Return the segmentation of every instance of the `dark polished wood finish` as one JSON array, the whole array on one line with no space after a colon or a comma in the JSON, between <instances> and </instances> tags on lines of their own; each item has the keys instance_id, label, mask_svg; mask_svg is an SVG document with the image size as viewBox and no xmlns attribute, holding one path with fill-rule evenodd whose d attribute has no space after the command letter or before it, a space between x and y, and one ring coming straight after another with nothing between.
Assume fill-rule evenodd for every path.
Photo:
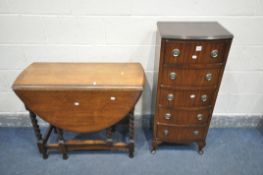
<instances>
[{"instance_id":1,"label":"dark polished wood finish","mask_svg":"<svg viewBox=\"0 0 263 175\"><path fill-rule=\"evenodd\" d=\"M199 107L197 109L191 108L179 108L159 107L159 115L157 116L159 124L165 124L182 125L189 126L194 125L192 126L199 125L206 125L208 124L208 120L211 114L211 108L203 108L203 109ZM201 113L202 115L202 116L200 115Z\"/></svg>"},{"instance_id":2,"label":"dark polished wood finish","mask_svg":"<svg viewBox=\"0 0 263 175\"><path fill-rule=\"evenodd\" d=\"M83 149L123 149L127 149L131 158L134 154L134 128L133 113L134 107L140 97L144 84L144 72L142 66L138 63L33 63L20 74L13 85L13 89L17 95L24 103L30 112L30 116L37 140L39 151L43 156L43 158L47 158L47 151L50 149L58 149L61 153L64 159L68 158L67 152L78 148ZM63 136L64 131L81 132L95 132L103 130L106 129L107 141L80 141L68 140ZM129 116L129 139L128 143L114 143L112 138L116 123ZM48 122L50 125L43 138L37 121L36 115ZM52 144L46 144L53 129L58 137L58 143Z\"/></svg>"},{"instance_id":3,"label":"dark polished wood finish","mask_svg":"<svg viewBox=\"0 0 263 175\"><path fill-rule=\"evenodd\" d=\"M159 106L174 107L195 107L208 106L212 105L214 92L214 89L204 90L174 90L166 88L160 88L160 95L159 102ZM201 97L204 95L208 96L206 101L201 101ZM171 100L167 100L167 99L169 95L173 95L174 97L174 99L170 101ZM194 94L194 98L190 97Z\"/></svg>"},{"instance_id":4,"label":"dark polished wood finish","mask_svg":"<svg viewBox=\"0 0 263 175\"><path fill-rule=\"evenodd\" d=\"M217 68L208 68L204 70L203 68L198 69L190 68L189 69L174 67L165 67L164 71L163 69L162 80L162 84L174 86L180 85L181 86L216 86L219 79L219 75L220 73L221 67ZM170 74L172 73L175 72L176 74L176 81L170 78ZM208 81L206 79L206 75L208 74L212 74L212 80ZM197 81L193 81L193 79L195 80Z\"/></svg>"},{"instance_id":5,"label":"dark polished wood finish","mask_svg":"<svg viewBox=\"0 0 263 175\"><path fill-rule=\"evenodd\" d=\"M157 127L157 137L164 141L170 142L174 142L176 140L177 143L184 143L187 141L191 142L196 141L202 140L205 134L205 127L196 126L194 127L189 127L179 126L164 124L158 124ZM167 135L166 133L167 130ZM196 131L196 135L195 133Z\"/></svg>"},{"instance_id":6,"label":"dark polished wood finish","mask_svg":"<svg viewBox=\"0 0 263 175\"><path fill-rule=\"evenodd\" d=\"M46 136L45 138L45 142L42 137L42 136L38 123L36 116L33 112L29 111L29 113L32 125L33 126L35 135L37 139L37 144L39 151L42 155L45 160L48 156L47 157L46 141ZM50 130L51 130L51 128L47 129ZM50 132L49 130L48 132Z\"/></svg>"},{"instance_id":7,"label":"dark polished wood finish","mask_svg":"<svg viewBox=\"0 0 263 175\"><path fill-rule=\"evenodd\" d=\"M155 112L153 126L153 134L152 151L155 152L159 143L163 142L180 143L187 143L196 142L198 145L198 150L201 155L206 144L205 141L213 111L221 81L232 40L233 35L216 22L158 22L158 29L156 41L156 47L153 95L153 109Z\"/></svg>"},{"instance_id":8,"label":"dark polished wood finish","mask_svg":"<svg viewBox=\"0 0 263 175\"><path fill-rule=\"evenodd\" d=\"M166 40L166 45L164 59L165 64L182 64L186 63L191 64L203 63L207 64L222 63L225 61L225 57L223 55L223 51L225 46L223 41L222 43L221 40L209 41L199 41L201 40L196 41L190 40L192 41L180 40ZM215 49L219 50L219 54L217 59L211 59L210 52L210 51ZM180 55L179 55L177 59L174 59L173 55L171 53L174 48L177 48L182 51ZM203 49L202 52L197 52L195 51L195 47L199 45L203 45ZM192 55L196 55L197 59L196 59L192 59ZM201 60L197 58L202 58Z\"/></svg>"}]
</instances>

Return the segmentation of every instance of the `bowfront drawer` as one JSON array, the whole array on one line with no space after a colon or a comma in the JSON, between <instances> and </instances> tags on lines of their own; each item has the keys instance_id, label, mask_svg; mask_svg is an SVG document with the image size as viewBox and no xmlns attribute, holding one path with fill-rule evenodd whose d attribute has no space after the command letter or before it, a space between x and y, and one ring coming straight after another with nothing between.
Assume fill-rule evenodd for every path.
<instances>
[{"instance_id":1,"label":"bowfront drawer","mask_svg":"<svg viewBox=\"0 0 263 175\"><path fill-rule=\"evenodd\" d=\"M185 69L173 67L165 67L163 71L162 78L162 84L167 85L172 85L191 86L216 86L218 83L220 75L221 67L217 68L205 69Z\"/></svg>"},{"instance_id":2,"label":"bowfront drawer","mask_svg":"<svg viewBox=\"0 0 263 175\"><path fill-rule=\"evenodd\" d=\"M211 110L206 108L207 109L189 110L171 110L173 109L159 107L158 120L159 123L169 124L182 125L206 125L210 116L211 112Z\"/></svg>"},{"instance_id":3,"label":"bowfront drawer","mask_svg":"<svg viewBox=\"0 0 263 175\"><path fill-rule=\"evenodd\" d=\"M166 107L199 107L212 105L213 95L214 97L214 91L213 89L207 90L173 90L162 88L160 94L160 105Z\"/></svg>"},{"instance_id":4,"label":"bowfront drawer","mask_svg":"<svg viewBox=\"0 0 263 175\"><path fill-rule=\"evenodd\" d=\"M217 63L221 63L225 62L225 45L226 41L225 40L205 41L192 41L172 40L166 40L165 45L165 51L164 56L165 62L166 64L170 64L197 63L201 64L202 63L206 63L210 64Z\"/></svg>"},{"instance_id":5,"label":"bowfront drawer","mask_svg":"<svg viewBox=\"0 0 263 175\"><path fill-rule=\"evenodd\" d=\"M183 141L181 142L190 141L194 141L201 140L204 138L205 134L205 127L181 127L175 126L161 125L157 125L157 137L164 141L169 142L178 142Z\"/></svg>"}]
</instances>

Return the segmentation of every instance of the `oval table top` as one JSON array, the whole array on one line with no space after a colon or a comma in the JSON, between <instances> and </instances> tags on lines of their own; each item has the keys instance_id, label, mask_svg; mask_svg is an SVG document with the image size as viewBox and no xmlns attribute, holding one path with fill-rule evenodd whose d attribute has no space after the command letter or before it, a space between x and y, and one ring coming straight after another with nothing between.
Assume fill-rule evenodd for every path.
<instances>
[{"instance_id":1,"label":"oval table top","mask_svg":"<svg viewBox=\"0 0 263 175\"><path fill-rule=\"evenodd\" d=\"M62 89L66 88L75 89L92 89L96 88L119 89L135 89L142 90L144 83L144 72L142 67L140 63L32 63L19 75L13 85L13 89L52 89Z\"/></svg>"},{"instance_id":2,"label":"oval table top","mask_svg":"<svg viewBox=\"0 0 263 175\"><path fill-rule=\"evenodd\" d=\"M133 109L139 98L143 89L145 78L144 72L142 66L138 63L33 63L24 70L17 78L13 85L13 89L17 95L23 102L28 110L30 110L49 123L59 128L70 131L77 132L90 132L102 130L115 124L126 116Z\"/></svg>"}]
</instances>

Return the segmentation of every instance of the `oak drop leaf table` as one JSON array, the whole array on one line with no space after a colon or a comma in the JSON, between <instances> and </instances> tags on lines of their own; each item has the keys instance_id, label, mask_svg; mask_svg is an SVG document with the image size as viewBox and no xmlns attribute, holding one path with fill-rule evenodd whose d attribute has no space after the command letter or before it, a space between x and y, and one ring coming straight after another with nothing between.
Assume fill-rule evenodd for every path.
<instances>
[{"instance_id":1,"label":"oak drop leaf table","mask_svg":"<svg viewBox=\"0 0 263 175\"><path fill-rule=\"evenodd\" d=\"M17 95L23 102L30 115L31 120L37 140L37 144L40 152L44 158L48 158L48 150L58 150L63 154L63 159L67 159L67 152L73 150L110 150L114 149L129 150L129 157L133 157L134 151L134 107L142 93L145 79L143 68L139 63L32 63L18 76L13 85L13 89ZM103 131L106 128L107 139L93 140L82 140L70 139L68 140L64 138L63 131L68 131L80 133ZM129 119L129 127L128 142L113 142L112 135L116 124L127 116ZM37 119L37 115L49 124L46 133L42 136ZM53 130L56 135L57 133L58 142L54 143L47 143Z\"/></svg>"}]
</instances>

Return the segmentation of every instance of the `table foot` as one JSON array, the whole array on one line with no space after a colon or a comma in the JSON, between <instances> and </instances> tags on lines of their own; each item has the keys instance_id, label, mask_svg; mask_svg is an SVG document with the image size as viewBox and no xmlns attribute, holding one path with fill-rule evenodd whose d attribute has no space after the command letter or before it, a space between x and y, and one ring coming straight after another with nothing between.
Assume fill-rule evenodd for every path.
<instances>
[{"instance_id":1,"label":"table foot","mask_svg":"<svg viewBox=\"0 0 263 175\"><path fill-rule=\"evenodd\" d=\"M64 160L68 159L67 150L65 143L64 137L63 134L63 130L58 128L57 130L58 134L59 146L60 151L62 154Z\"/></svg>"},{"instance_id":2,"label":"table foot","mask_svg":"<svg viewBox=\"0 0 263 175\"><path fill-rule=\"evenodd\" d=\"M198 153L201 155L203 155L204 151L204 146L205 148L206 142L205 141L202 141L198 142Z\"/></svg>"},{"instance_id":3,"label":"table foot","mask_svg":"<svg viewBox=\"0 0 263 175\"><path fill-rule=\"evenodd\" d=\"M132 110L129 114L129 147L128 145L129 153L129 157L132 158L134 157L134 110Z\"/></svg>"},{"instance_id":4,"label":"table foot","mask_svg":"<svg viewBox=\"0 0 263 175\"><path fill-rule=\"evenodd\" d=\"M31 122L34 129L34 132L37 139L37 144L39 152L41 153L43 158L46 159L48 158L47 152L46 143L43 138L41 133L40 128L38 124L38 121L36 117L36 114L32 113L34 112L29 111Z\"/></svg>"}]
</instances>

